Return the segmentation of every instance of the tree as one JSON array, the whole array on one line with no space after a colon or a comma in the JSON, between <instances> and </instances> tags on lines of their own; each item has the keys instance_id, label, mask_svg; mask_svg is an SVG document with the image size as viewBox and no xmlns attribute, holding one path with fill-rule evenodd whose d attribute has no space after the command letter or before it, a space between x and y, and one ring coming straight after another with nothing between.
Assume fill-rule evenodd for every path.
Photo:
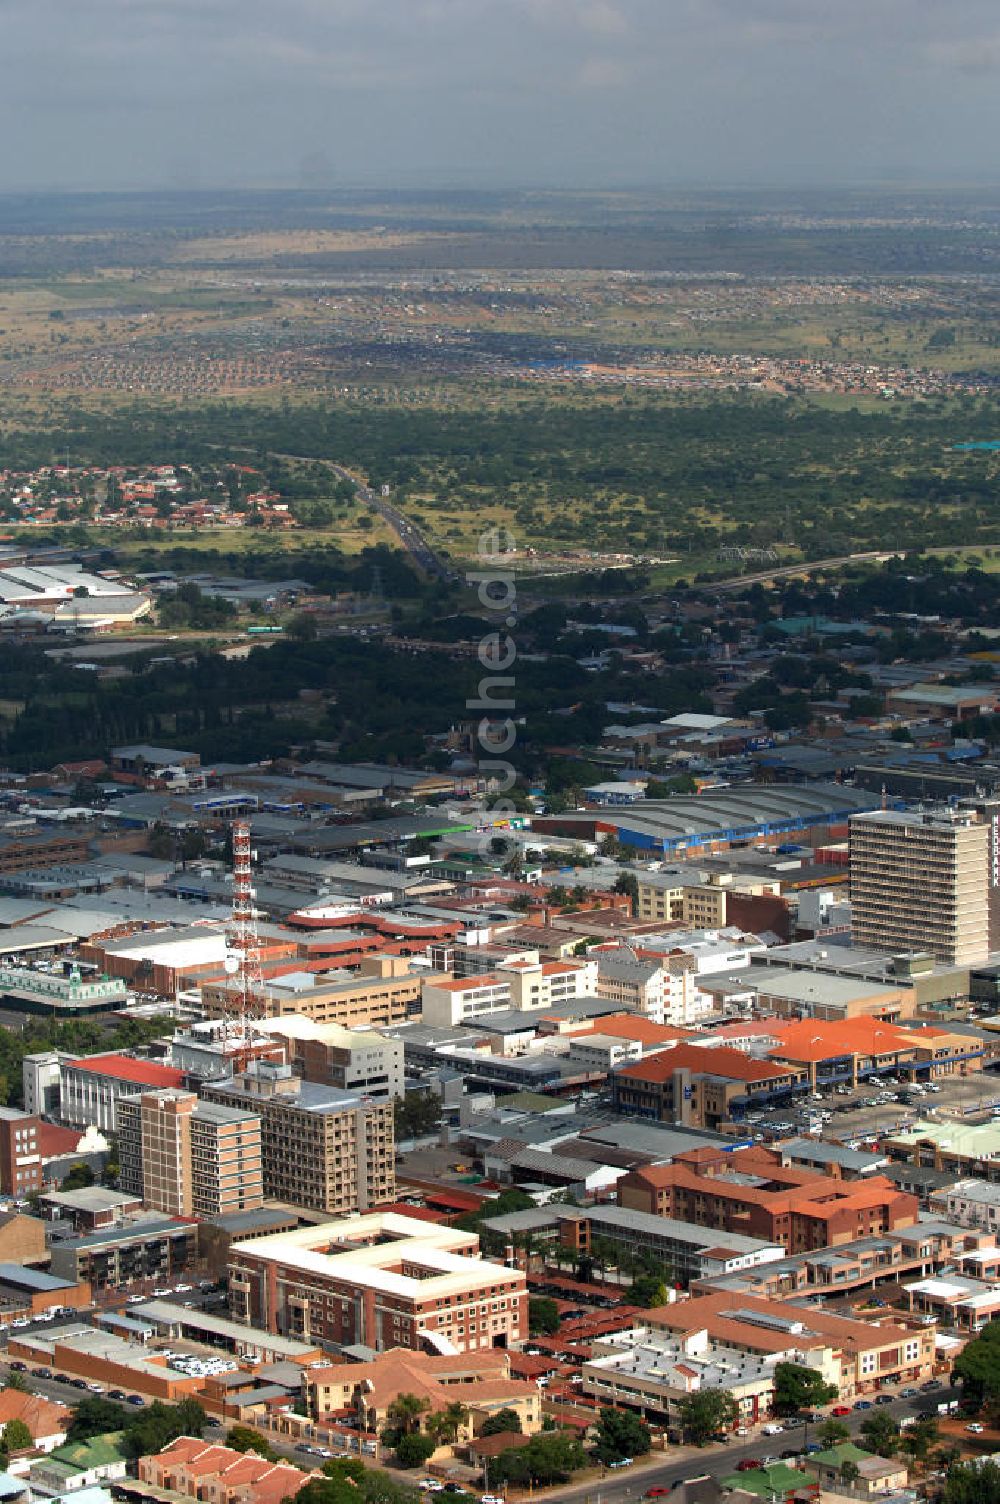
<instances>
[{"instance_id":1,"label":"tree","mask_svg":"<svg viewBox=\"0 0 1000 1504\"><path fill-rule=\"evenodd\" d=\"M168 1405L157 1400L127 1425L124 1441L126 1449L132 1457L157 1454L180 1435L201 1437L207 1423L207 1416L202 1406L193 1398L187 1398L175 1405Z\"/></svg>"},{"instance_id":2,"label":"tree","mask_svg":"<svg viewBox=\"0 0 1000 1504\"><path fill-rule=\"evenodd\" d=\"M980 1465L965 1463L952 1466L945 1481L943 1498L944 1504L1000 1504L1000 1465L991 1459Z\"/></svg>"},{"instance_id":3,"label":"tree","mask_svg":"<svg viewBox=\"0 0 1000 1504\"><path fill-rule=\"evenodd\" d=\"M533 1336L538 1335L553 1335L559 1330L560 1320L557 1302L549 1297L529 1297L528 1308L529 1334Z\"/></svg>"},{"instance_id":4,"label":"tree","mask_svg":"<svg viewBox=\"0 0 1000 1504\"><path fill-rule=\"evenodd\" d=\"M18 1392L29 1393L33 1392L24 1374L11 1370L8 1374L5 1387Z\"/></svg>"},{"instance_id":5,"label":"tree","mask_svg":"<svg viewBox=\"0 0 1000 1504\"><path fill-rule=\"evenodd\" d=\"M300 642L306 642L315 640L318 634L317 624L314 616L304 612L298 612L290 621L287 628L288 634L293 640Z\"/></svg>"},{"instance_id":6,"label":"tree","mask_svg":"<svg viewBox=\"0 0 1000 1504\"><path fill-rule=\"evenodd\" d=\"M778 1415L790 1415L805 1409L817 1407L836 1399L838 1395L837 1387L826 1382L819 1371L809 1366L786 1361L777 1363L775 1370L773 1408Z\"/></svg>"},{"instance_id":7,"label":"tree","mask_svg":"<svg viewBox=\"0 0 1000 1504\"><path fill-rule=\"evenodd\" d=\"M840 1421L833 1418L829 1418L823 1422L818 1431L818 1437L824 1448L831 1448L850 1437L850 1428Z\"/></svg>"},{"instance_id":8,"label":"tree","mask_svg":"<svg viewBox=\"0 0 1000 1504\"><path fill-rule=\"evenodd\" d=\"M224 1444L231 1449L244 1453L253 1452L268 1460L276 1460L278 1456L268 1440L260 1433L252 1428L244 1425L235 1425L227 1432Z\"/></svg>"},{"instance_id":9,"label":"tree","mask_svg":"<svg viewBox=\"0 0 1000 1504\"><path fill-rule=\"evenodd\" d=\"M839 1473L841 1481L849 1485L856 1481L860 1474L858 1466L855 1462L850 1459L845 1459L840 1466Z\"/></svg>"},{"instance_id":10,"label":"tree","mask_svg":"<svg viewBox=\"0 0 1000 1504\"><path fill-rule=\"evenodd\" d=\"M398 1394L389 1404L387 1414L391 1428L404 1435L419 1431L420 1419L430 1408L428 1400L405 1391Z\"/></svg>"},{"instance_id":11,"label":"tree","mask_svg":"<svg viewBox=\"0 0 1000 1504\"><path fill-rule=\"evenodd\" d=\"M491 1465L491 1477L495 1483L507 1482L517 1485L545 1485L567 1482L573 1472L585 1466L586 1460L582 1444L573 1434L563 1429L539 1432L523 1447L504 1452Z\"/></svg>"},{"instance_id":12,"label":"tree","mask_svg":"<svg viewBox=\"0 0 1000 1504\"><path fill-rule=\"evenodd\" d=\"M989 1400L1000 1398L1000 1318L993 1318L979 1336L967 1344L953 1364L952 1376L961 1382L965 1399L979 1408Z\"/></svg>"},{"instance_id":13,"label":"tree","mask_svg":"<svg viewBox=\"0 0 1000 1504\"><path fill-rule=\"evenodd\" d=\"M651 1447L650 1431L644 1421L630 1411L603 1407L596 1430L594 1457L605 1464L618 1461L626 1457L634 1457L649 1452Z\"/></svg>"},{"instance_id":14,"label":"tree","mask_svg":"<svg viewBox=\"0 0 1000 1504\"><path fill-rule=\"evenodd\" d=\"M462 1426L468 1418L468 1408L459 1401L452 1401L443 1410L435 1412L428 1417L425 1423L425 1431L439 1443L454 1442Z\"/></svg>"},{"instance_id":15,"label":"tree","mask_svg":"<svg viewBox=\"0 0 1000 1504\"><path fill-rule=\"evenodd\" d=\"M93 1186L96 1178L93 1169L83 1161L72 1166L62 1182L62 1189L65 1191L69 1190L86 1189Z\"/></svg>"},{"instance_id":16,"label":"tree","mask_svg":"<svg viewBox=\"0 0 1000 1504\"><path fill-rule=\"evenodd\" d=\"M79 1442L113 1431L124 1430L135 1417L129 1414L125 1407L99 1396L87 1397L80 1400L73 1408L73 1417L67 1432L67 1441Z\"/></svg>"},{"instance_id":17,"label":"tree","mask_svg":"<svg viewBox=\"0 0 1000 1504\"><path fill-rule=\"evenodd\" d=\"M900 1429L895 1419L883 1410L875 1410L862 1422L861 1431L867 1445L881 1456L888 1458L893 1456L899 1443Z\"/></svg>"},{"instance_id":18,"label":"tree","mask_svg":"<svg viewBox=\"0 0 1000 1504\"><path fill-rule=\"evenodd\" d=\"M28 1427L23 1420L15 1418L6 1423L0 1436L0 1448L8 1455L13 1452L29 1449L34 1446L34 1439Z\"/></svg>"},{"instance_id":19,"label":"tree","mask_svg":"<svg viewBox=\"0 0 1000 1504\"><path fill-rule=\"evenodd\" d=\"M483 1437L510 1432L522 1432L522 1427L520 1417L517 1411L510 1408L504 1407L487 1417L481 1428L479 1435Z\"/></svg>"},{"instance_id":20,"label":"tree","mask_svg":"<svg viewBox=\"0 0 1000 1504\"><path fill-rule=\"evenodd\" d=\"M632 913L634 914L638 911L639 889L638 881L635 874L631 872L622 872L616 880L613 890L616 894L628 896L631 902Z\"/></svg>"},{"instance_id":21,"label":"tree","mask_svg":"<svg viewBox=\"0 0 1000 1504\"><path fill-rule=\"evenodd\" d=\"M409 1093L404 1097L396 1097L394 1104L394 1120L396 1140L436 1133L441 1121L442 1106L440 1097L428 1089Z\"/></svg>"},{"instance_id":22,"label":"tree","mask_svg":"<svg viewBox=\"0 0 1000 1504\"><path fill-rule=\"evenodd\" d=\"M640 1273L633 1279L630 1290L631 1299L634 1304L647 1308L651 1308L665 1304L667 1300L667 1290L664 1280L651 1273Z\"/></svg>"},{"instance_id":23,"label":"tree","mask_svg":"<svg viewBox=\"0 0 1000 1504\"><path fill-rule=\"evenodd\" d=\"M939 1435L938 1421L932 1416L925 1416L911 1426L907 1427L901 1439L900 1447L920 1462L926 1461L932 1445L937 1442Z\"/></svg>"},{"instance_id":24,"label":"tree","mask_svg":"<svg viewBox=\"0 0 1000 1504\"><path fill-rule=\"evenodd\" d=\"M708 1389L695 1392L681 1400L678 1409L684 1439L700 1446L716 1433L727 1430L736 1424L738 1416L738 1406L732 1394L725 1389Z\"/></svg>"},{"instance_id":25,"label":"tree","mask_svg":"<svg viewBox=\"0 0 1000 1504\"><path fill-rule=\"evenodd\" d=\"M400 1466L406 1468L418 1466L427 1460L437 1448L438 1443L433 1437L419 1432L405 1434L400 1437L395 1448L396 1456Z\"/></svg>"}]
</instances>

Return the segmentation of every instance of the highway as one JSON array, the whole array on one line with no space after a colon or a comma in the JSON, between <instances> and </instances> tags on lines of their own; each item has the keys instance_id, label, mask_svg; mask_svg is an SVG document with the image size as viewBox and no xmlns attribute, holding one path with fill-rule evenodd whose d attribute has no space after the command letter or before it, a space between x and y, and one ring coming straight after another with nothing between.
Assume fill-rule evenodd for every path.
<instances>
[{"instance_id":1,"label":"highway","mask_svg":"<svg viewBox=\"0 0 1000 1504\"><path fill-rule=\"evenodd\" d=\"M397 508L386 498L372 488L359 482L349 471L335 462L329 461L329 465L337 477L354 485L358 499L366 504L395 530L403 546L420 568L428 575L446 582L456 580L460 577L435 553L420 530Z\"/></svg>"},{"instance_id":2,"label":"highway","mask_svg":"<svg viewBox=\"0 0 1000 1504\"><path fill-rule=\"evenodd\" d=\"M795 564L776 567L769 570L742 575L711 583L704 587L720 592L736 591L757 583L768 583L778 579L806 575L817 570L841 567L848 564L881 561L898 556L903 550L874 550L799 562Z\"/></svg>"}]
</instances>

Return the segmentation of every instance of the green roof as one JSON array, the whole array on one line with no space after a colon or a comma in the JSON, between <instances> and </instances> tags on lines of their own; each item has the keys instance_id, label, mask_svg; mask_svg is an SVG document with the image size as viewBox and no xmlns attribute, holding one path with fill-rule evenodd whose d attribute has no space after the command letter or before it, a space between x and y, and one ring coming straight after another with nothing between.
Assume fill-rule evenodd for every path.
<instances>
[{"instance_id":1,"label":"green roof","mask_svg":"<svg viewBox=\"0 0 1000 1504\"><path fill-rule=\"evenodd\" d=\"M746 1490L766 1497L772 1494L784 1495L795 1489L807 1487L813 1481L801 1470L791 1467L782 1461L764 1468L731 1474L721 1480L723 1488L736 1488Z\"/></svg>"},{"instance_id":2,"label":"green roof","mask_svg":"<svg viewBox=\"0 0 1000 1504\"><path fill-rule=\"evenodd\" d=\"M125 1459L127 1454L123 1447L124 1431L115 1431L93 1437L86 1441L68 1442L52 1451L47 1460L62 1463L79 1472Z\"/></svg>"},{"instance_id":3,"label":"green roof","mask_svg":"<svg viewBox=\"0 0 1000 1504\"><path fill-rule=\"evenodd\" d=\"M870 1459L873 1454L856 1446L853 1442L845 1441L820 1452L811 1454L808 1461L822 1464L827 1467L840 1467L846 1460L857 1464Z\"/></svg>"}]
</instances>

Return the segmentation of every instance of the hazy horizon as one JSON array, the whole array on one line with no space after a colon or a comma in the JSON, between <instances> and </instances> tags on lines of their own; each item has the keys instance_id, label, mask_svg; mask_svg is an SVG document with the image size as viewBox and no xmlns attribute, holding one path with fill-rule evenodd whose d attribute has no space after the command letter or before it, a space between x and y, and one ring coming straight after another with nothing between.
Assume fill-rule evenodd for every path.
<instances>
[{"instance_id":1,"label":"hazy horizon","mask_svg":"<svg viewBox=\"0 0 1000 1504\"><path fill-rule=\"evenodd\" d=\"M993 146L1000 122L1000 15L988 0L961 0L946 8L926 0L680 0L88 0L0 0L4 31L2 72L11 143L0 162L0 193L297 188L691 189L973 188L1000 179Z\"/></svg>"}]
</instances>

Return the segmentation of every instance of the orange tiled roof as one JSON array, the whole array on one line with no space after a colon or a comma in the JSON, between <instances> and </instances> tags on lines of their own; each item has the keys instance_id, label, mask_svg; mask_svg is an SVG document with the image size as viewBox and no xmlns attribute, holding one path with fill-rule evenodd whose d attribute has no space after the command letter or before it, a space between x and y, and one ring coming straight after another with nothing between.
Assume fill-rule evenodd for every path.
<instances>
[{"instance_id":1,"label":"orange tiled roof","mask_svg":"<svg viewBox=\"0 0 1000 1504\"><path fill-rule=\"evenodd\" d=\"M749 1082L773 1080L788 1076L790 1068L770 1062L754 1060L743 1052L725 1046L713 1047L678 1044L672 1049L625 1067L618 1073L620 1077L656 1082L664 1081L680 1068L687 1068L698 1074L716 1075Z\"/></svg>"}]
</instances>

